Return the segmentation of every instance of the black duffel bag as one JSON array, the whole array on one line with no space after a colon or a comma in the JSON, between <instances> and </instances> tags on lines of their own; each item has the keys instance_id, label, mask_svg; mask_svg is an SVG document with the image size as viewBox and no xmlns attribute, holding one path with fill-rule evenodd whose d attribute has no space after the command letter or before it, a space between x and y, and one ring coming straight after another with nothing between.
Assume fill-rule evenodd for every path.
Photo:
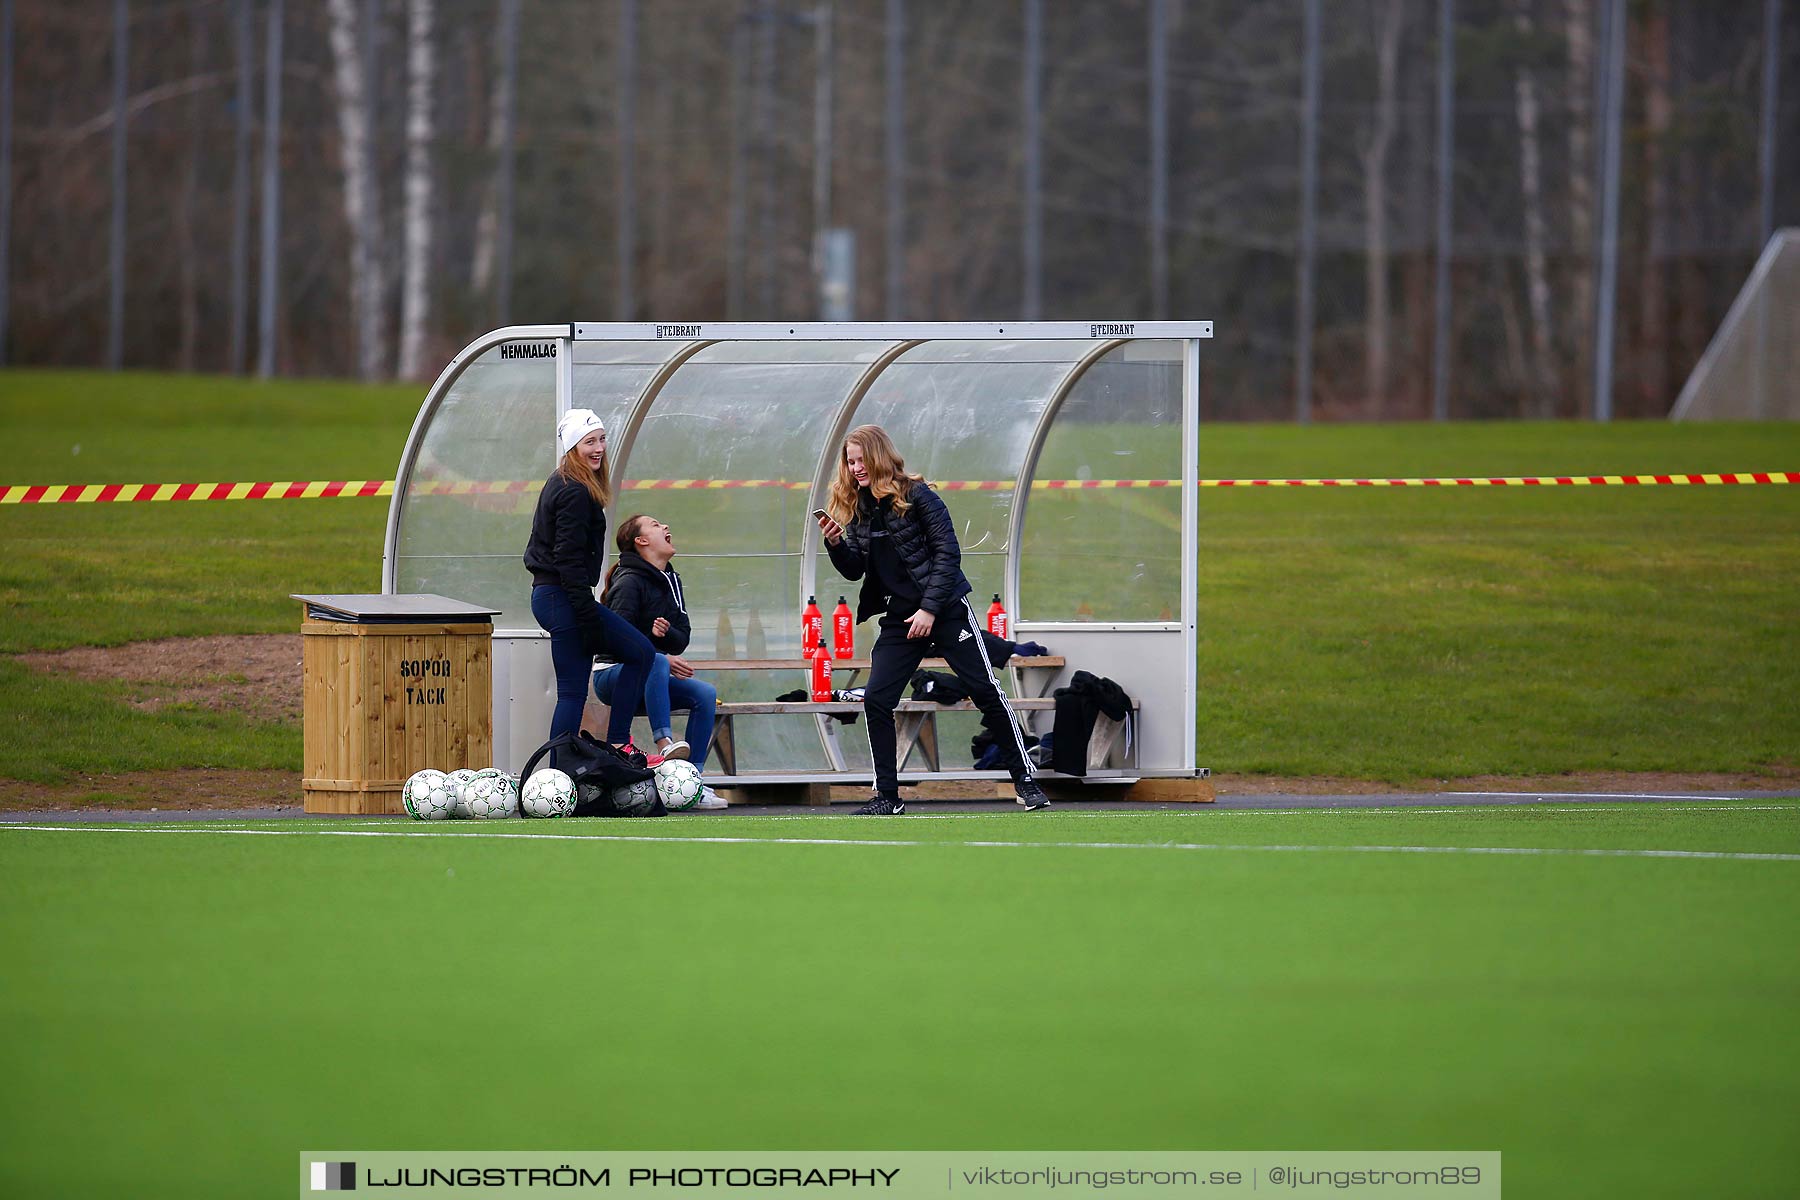
<instances>
[{"instance_id":1,"label":"black duffel bag","mask_svg":"<svg viewBox=\"0 0 1800 1200\"><path fill-rule=\"evenodd\" d=\"M541 760L554 751L556 768L568 774L575 785L577 801L573 816L632 817L662 816L668 814L656 790L654 772L623 753L581 730L554 737L533 753L519 779L527 782Z\"/></svg>"}]
</instances>

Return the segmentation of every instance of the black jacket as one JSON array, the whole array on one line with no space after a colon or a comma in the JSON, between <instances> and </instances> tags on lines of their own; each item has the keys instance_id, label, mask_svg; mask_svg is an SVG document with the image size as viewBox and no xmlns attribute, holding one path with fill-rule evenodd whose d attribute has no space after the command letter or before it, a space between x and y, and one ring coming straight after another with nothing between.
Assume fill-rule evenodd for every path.
<instances>
[{"instance_id":1,"label":"black jacket","mask_svg":"<svg viewBox=\"0 0 1800 1200\"><path fill-rule=\"evenodd\" d=\"M935 491L922 481L913 483L907 497L910 507L904 516L895 516L890 501L882 501L883 513L894 550L921 593L920 609L937 616L973 589L960 568L960 548L948 510ZM837 545L825 544L834 567L848 580L864 579L858 602L857 622L886 611L886 599L868 568L870 518L876 503L866 488L860 491L857 513Z\"/></svg>"},{"instance_id":2,"label":"black jacket","mask_svg":"<svg viewBox=\"0 0 1800 1200\"><path fill-rule=\"evenodd\" d=\"M592 590L599 582L603 548L607 524L604 510L581 484L554 472L546 481L538 500L523 561L533 576L534 585L560 586L568 597L590 652L598 652L603 642L598 605Z\"/></svg>"},{"instance_id":3,"label":"black jacket","mask_svg":"<svg viewBox=\"0 0 1800 1200\"><path fill-rule=\"evenodd\" d=\"M1076 670L1068 686L1057 688L1054 693L1055 705L1051 769L1073 776L1086 776L1088 747L1098 716L1103 714L1114 721L1123 721L1131 711L1131 699L1115 681L1107 677L1098 677L1084 670Z\"/></svg>"},{"instance_id":4,"label":"black jacket","mask_svg":"<svg viewBox=\"0 0 1800 1200\"><path fill-rule=\"evenodd\" d=\"M622 554L609 576L602 603L643 633L657 650L667 655L679 655L687 648L691 635L690 619L685 609L680 577L674 570L659 570L634 551ZM659 616L669 621L668 633L661 637L652 636L651 630L654 622Z\"/></svg>"}]
</instances>

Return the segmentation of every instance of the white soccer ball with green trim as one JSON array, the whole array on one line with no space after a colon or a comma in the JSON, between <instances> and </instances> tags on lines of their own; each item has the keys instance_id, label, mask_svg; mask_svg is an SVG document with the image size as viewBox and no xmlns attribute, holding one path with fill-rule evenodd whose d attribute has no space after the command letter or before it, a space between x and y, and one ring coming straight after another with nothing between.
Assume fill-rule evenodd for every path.
<instances>
[{"instance_id":1,"label":"white soccer ball with green trim","mask_svg":"<svg viewBox=\"0 0 1800 1200\"><path fill-rule=\"evenodd\" d=\"M547 818L572 816L576 805L576 788L568 773L552 768L543 768L534 773L521 789L520 806L524 816Z\"/></svg>"},{"instance_id":2,"label":"white soccer ball with green trim","mask_svg":"<svg viewBox=\"0 0 1800 1200\"><path fill-rule=\"evenodd\" d=\"M690 762L682 759L668 759L654 769L657 789L665 808L671 811L681 811L690 809L701 800L704 786L700 771Z\"/></svg>"},{"instance_id":3,"label":"white soccer ball with green trim","mask_svg":"<svg viewBox=\"0 0 1800 1200\"><path fill-rule=\"evenodd\" d=\"M450 818L454 802L453 787L448 776L441 771L426 769L414 773L406 782L402 791L403 806L409 815L420 820L441 820Z\"/></svg>"},{"instance_id":4,"label":"white soccer ball with green trim","mask_svg":"<svg viewBox=\"0 0 1800 1200\"><path fill-rule=\"evenodd\" d=\"M505 819L517 815L519 808L518 786L513 777L495 768L480 770L464 787L461 795L472 819Z\"/></svg>"},{"instance_id":5,"label":"white soccer ball with green trim","mask_svg":"<svg viewBox=\"0 0 1800 1200\"><path fill-rule=\"evenodd\" d=\"M468 819L470 814L463 797L463 788L478 774L475 769L463 768L449 773L453 795L452 817L456 819Z\"/></svg>"}]
</instances>

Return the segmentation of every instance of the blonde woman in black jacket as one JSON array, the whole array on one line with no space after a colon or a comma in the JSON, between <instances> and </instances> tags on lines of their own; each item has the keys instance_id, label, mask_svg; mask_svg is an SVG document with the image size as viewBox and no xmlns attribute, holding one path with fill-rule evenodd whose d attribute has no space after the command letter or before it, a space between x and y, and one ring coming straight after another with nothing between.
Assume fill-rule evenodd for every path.
<instances>
[{"instance_id":1,"label":"blonde woman in black jacket","mask_svg":"<svg viewBox=\"0 0 1800 1200\"><path fill-rule=\"evenodd\" d=\"M558 691L550 731L550 738L579 729L595 655L603 653L620 664L618 684L630 696L640 691L655 654L649 641L626 621L597 602L593 588L598 584L606 527L605 505L610 501L605 429L598 416L588 409L572 409L558 422L559 465L546 481L538 499L524 561L532 576L531 608L536 621L548 632ZM631 754L637 752L629 739L634 708L626 704L612 709L607 741Z\"/></svg>"},{"instance_id":2,"label":"blonde woman in black jacket","mask_svg":"<svg viewBox=\"0 0 1800 1200\"><path fill-rule=\"evenodd\" d=\"M1013 714L995 679L983 643L981 625L966 598L972 587L960 569L960 548L947 507L920 476L909 474L889 435L877 424L855 428L845 440L825 516L817 518L833 565L849 580L863 579L856 620L880 615L864 705L875 776L875 797L856 812L863 815L897 815L905 811L898 794L894 707L923 658L939 655L949 665L993 728L1011 728L1014 737L999 739L1001 762L1013 779L1018 802L1030 810L1047 806L1049 799L1033 777Z\"/></svg>"}]
</instances>

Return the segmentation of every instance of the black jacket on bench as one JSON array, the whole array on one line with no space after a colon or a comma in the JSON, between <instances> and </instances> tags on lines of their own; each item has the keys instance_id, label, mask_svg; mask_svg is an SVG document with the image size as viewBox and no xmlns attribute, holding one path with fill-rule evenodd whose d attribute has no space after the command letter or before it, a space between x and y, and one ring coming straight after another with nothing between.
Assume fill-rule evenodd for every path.
<instances>
[{"instance_id":1,"label":"black jacket on bench","mask_svg":"<svg viewBox=\"0 0 1800 1200\"><path fill-rule=\"evenodd\" d=\"M1051 765L1054 770L1077 777L1086 775L1088 747L1099 714L1120 722L1131 712L1131 698L1115 681L1107 677L1098 677L1084 670L1076 670L1068 686L1057 688L1053 694L1055 702Z\"/></svg>"},{"instance_id":2,"label":"black jacket on bench","mask_svg":"<svg viewBox=\"0 0 1800 1200\"><path fill-rule=\"evenodd\" d=\"M667 655L680 655L688 646L691 635L690 619L685 609L679 574L670 569L658 569L634 552L626 552L620 556L608 579L601 602L647 637L657 651ZM669 621L668 633L659 638L651 634L652 624L659 616Z\"/></svg>"},{"instance_id":3,"label":"black jacket on bench","mask_svg":"<svg viewBox=\"0 0 1800 1200\"><path fill-rule=\"evenodd\" d=\"M938 616L973 589L960 568L960 548L948 509L937 495L924 481L915 481L907 495L909 509L904 516L896 515L889 500L880 502L891 544L921 594L920 609ZM870 524L876 502L865 487L859 491L858 511L838 544L825 543L833 566L848 580L864 579L858 602L857 622L886 611L887 600L869 567Z\"/></svg>"}]
</instances>

